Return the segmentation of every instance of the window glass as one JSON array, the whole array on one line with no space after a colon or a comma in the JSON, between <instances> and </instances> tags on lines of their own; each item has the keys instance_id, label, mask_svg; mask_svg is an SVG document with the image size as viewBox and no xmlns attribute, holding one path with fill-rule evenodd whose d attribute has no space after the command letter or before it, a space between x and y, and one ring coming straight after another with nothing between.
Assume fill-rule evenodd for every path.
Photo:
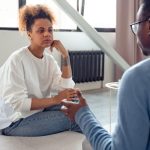
<instances>
[{"instance_id":1,"label":"window glass","mask_svg":"<svg viewBox=\"0 0 150 150\"><path fill-rule=\"evenodd\" d=\"M1 0L0 3L0 27L17 27L18 25L18 9L19 7L18 0Z\"/></svg>"},{"instance_id":2,"label":"window glass","mask_svg":"<svg viewBox=\"0 0 150 150\"><path fill-rule=\"evenodd\" d=\"M67 0L71 6L77 10L77 1L79 4L79 8L78 6L79 13L83 12L83 16L85 19L92 27L97 28L115 28L116 26L116 0ZM54 0L26 0L26 4L44 4L48 5L53 12L56 18L56 23L54 26L55 29L76 30L77 28L77 26L71 18L60 8L55 4ZM0 19L1 19L0 23L0 27L12 28L16 27L14 28L18 27L18 1L20 0L1 0L0 5ZM82 7L82 2L84 2L84 4ZM82 10L83 8L84 10L84 11Z\"/></svg>"},{"instance_id":3,"label":"window glass","mask_svg":"<svg viewBox=\"0 0 150 150\"><path fill-rule=\"evenodd\" d=\"M49 6L49 7L53 12L56 18L56 24L54 25L54 29L76 29L76 24L64 13L66 12L62 12L64 11L56 5L54 1L53 3L53 0L26 0L26 4L45 4ZM69 0L69 4L74 8L76 9L76 0Z\"/></svg>"},{"instance_id":4,"label":"window glass","mask_svg":"<svg viewBox=\"0 0 150 150\"><path fill-rule=\"evenodd\" d=\"M89 24L94 27L99 28L116 28L116 0L85 0L84 13L84 17Z\"/></svg>"}]
</instances>

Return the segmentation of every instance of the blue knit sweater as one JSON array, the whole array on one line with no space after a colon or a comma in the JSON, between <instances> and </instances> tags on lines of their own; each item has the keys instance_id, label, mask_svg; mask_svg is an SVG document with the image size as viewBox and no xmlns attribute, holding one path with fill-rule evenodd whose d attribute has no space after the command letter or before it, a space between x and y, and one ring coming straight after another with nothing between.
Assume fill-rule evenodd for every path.
<instances>
[{"instance_id":1,"label":"blue knit sweater","mask_svg":"<svg viewBox=\"0 0 150 150\"><path fill-rule=\"evenodd\" d=\"M76 122L78 123L82 130L85 135L90 142L94 150L150 150L150 58L135 65L126 71L123 76L121 80L120 86L118 92L118 118L116 127L113 134L111 135L101 126L93 114L90 110L88 106L80 108L75 117Z\"/></svg>"}]
</instances>

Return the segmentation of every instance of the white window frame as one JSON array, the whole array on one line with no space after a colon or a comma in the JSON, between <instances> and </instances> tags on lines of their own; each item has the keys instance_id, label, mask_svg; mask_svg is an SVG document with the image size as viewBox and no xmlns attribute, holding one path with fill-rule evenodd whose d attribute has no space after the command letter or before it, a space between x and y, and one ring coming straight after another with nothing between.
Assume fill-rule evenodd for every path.
<instances>
[{"instance_id":1,"label":"white window frame","mask_svg":"<svg viewBox=\"0 0 150 150\"><path fill-rule=\"evenodd\" d=\"M49 4L50 1L51 3L51 7L49 6L52 10L54 13L56 17L56 23L54 27L54 29L58 30L59 31L80 31L80 30L72 20L54 3L54 0L18 0L18 2L17 6L15 6L13 5L15 8L13 9L8 11L8 10L5 10L4 16L8 16L4 18L7 18L7 24L9 21L9 25L11 24L12 20L17 20L16 26L4 26L1 23L0 25L0 29L18 29L17 24L18 26L18 14L16 10L17 7L18 10L20 5L20 7L23 5L27 3L28 4L34 4L38 3ZM83 16L97 31L102 32L115 32L115 25L112 27L105 27L104 22L110 23L112 18L115 18L116 21L116 15L110 16L111 13L105 13L105 17L104 14L96 14L92 13L94 12L93 10L89 12L87 11L86 10L93 4L94 8L95 8L100 5L100 4L102 0L82 0L78 0L79 4L79 10L78 10ZM76 6L77 0L66 0L76 9L77 9ZM92 24L94 15L97 20L97 25L100 21L102 25L100 28L98 25L94 26L94 24ZM108 5L106 4L111 1L109 0L103 0L107 6L107 9L103 10L105 11L110 10L109 6L111 5L109 3ZM8 17L14 10L15 9L16 14L14 19L14 17ZM81 6L82 7L84 7L84 12L82 10ZM6 0L10 3L11 2L10 0ZM10 18L11 22L10 23L8 18ZM10 5L12 9L12 5L13 4L10 4ZM105 21L103 21L103 18L105 18ZM110 0L116 2L115 1L117 0ZM84 1L84 5L82 6L83 2ZM3 9L0 9L0 13L1 11ZM112 4L115 5L116 5L116 3ZM12 2L14 5L14 1ZM7 1L7 5L8 7L8 3ZM94 5L93 3L95 3L95 5ZM113 11L115 11L114 9ZM8 12L8 14L6 13ZM64 21L65 19L65 23ZM112 5L111 6L112 8ZM93 19L90 19L91 18Z\"/></svg>"}]
</instances>

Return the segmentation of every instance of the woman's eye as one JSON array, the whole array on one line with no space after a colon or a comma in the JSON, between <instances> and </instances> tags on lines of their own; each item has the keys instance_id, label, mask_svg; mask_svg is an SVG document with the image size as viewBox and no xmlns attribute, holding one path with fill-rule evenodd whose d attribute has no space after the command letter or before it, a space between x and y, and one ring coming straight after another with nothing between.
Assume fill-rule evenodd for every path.
<instances>
[{"instance_id":1,"label":"woman's eye","mask_svg":"<svg viewBox=\"0 0 150 150\"><path fill-rule=\"evenodd\" d=\"M36 32L41 33L45 32L44 31L44 29L40 29Z\"/></svg>"},{"instance_id":2,"label":"woman's eye","mask_svg":"<svg viewBox=\"0 0 150 150\"><path fill-rule=\"evenodd\" d=\"M48 32L51 32L49 33L53 32L53 30L51 27L49 30L48 28Z\"/></svg>"},{"instance_id":3,"label":"woman's eye","mask_svg":"<svg viewBox=\"0 0 150 150\"><path fill-rule=\"evenodd\" d=\"M52 33L53 31L53 29L51 28L47 29L48 30L44 29L39 29L38 28L37 33L42 33L47 32Z\"/></svg>"}]
</instances>

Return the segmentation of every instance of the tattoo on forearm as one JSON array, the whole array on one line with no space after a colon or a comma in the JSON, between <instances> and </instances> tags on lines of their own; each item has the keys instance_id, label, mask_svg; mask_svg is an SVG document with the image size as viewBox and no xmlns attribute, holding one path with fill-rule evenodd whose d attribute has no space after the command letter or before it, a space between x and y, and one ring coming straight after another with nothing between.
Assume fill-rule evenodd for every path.
<instances>
[{"instance_id":1,"label":"tattoo on forearm","mask_svg":"<svg viewBox=\"0 0 150 150\"><path fill-rule=\"evenodd\" d=\"M70 60L69 56L65 58L60 59L62 60L61 61L62 66L66 66L70 65Z\"/></svg>"}]
</instances>

